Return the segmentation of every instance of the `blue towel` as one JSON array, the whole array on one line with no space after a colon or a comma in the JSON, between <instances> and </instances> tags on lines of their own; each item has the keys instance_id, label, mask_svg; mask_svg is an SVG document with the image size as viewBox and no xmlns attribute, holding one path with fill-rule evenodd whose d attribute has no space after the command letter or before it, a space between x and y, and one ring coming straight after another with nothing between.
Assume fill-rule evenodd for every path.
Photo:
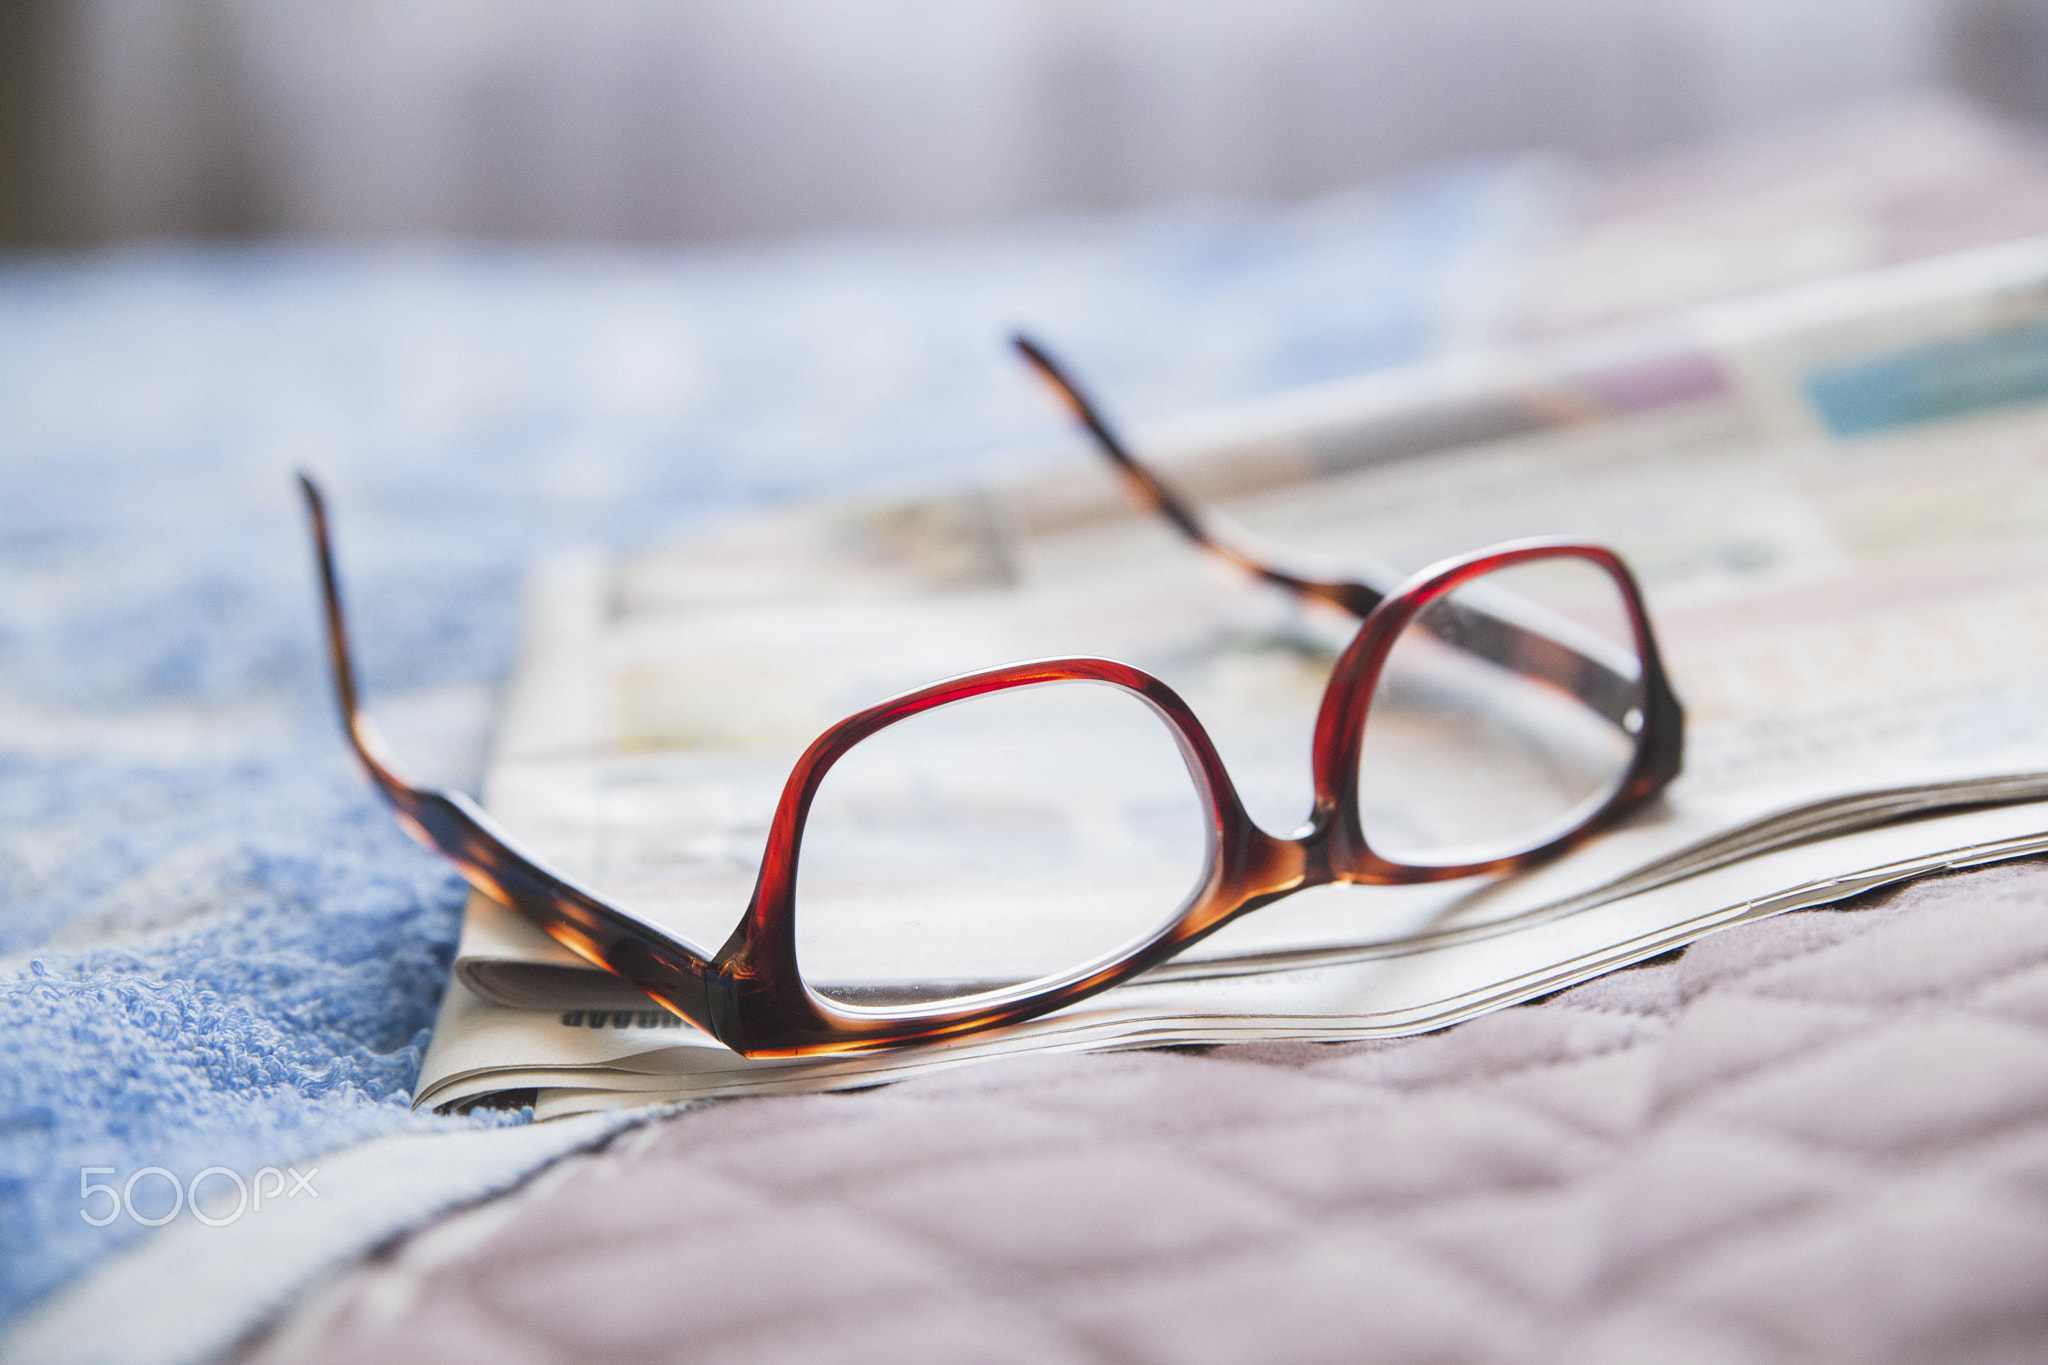
<instances>
[{"instance_id":1,"label":"blue towel","mask_svg":"<svg viewBox=\"0 0 2048 1365\"><path fill-rule=\"evenodd\" d=\"M408 1099L452 954L464 889L442 864L407 841L343 755L319 654L307 546L289 475L299 465L326 476L372 705L449 723L437 768L474 784L488 689L510 660L519 574L537 553L579 542L623 548L679 534L711 514L787 497L965 478L1000 449L1060 439L1061 425L1000 344L1009 327L1027 324L1058 345L1123 415L1137 420L1416 358L1457 333L1475 273L1511 259L1544 210L1541 182L1522 162L1465 164L1304 207L1190 206L942 238L871 234L683 251L437 245L263 248L156 247L0 261L0 1134L0 1324L137 1237L208 1167L251 1179L375 1134L479 1122L411 1114Z\"/></svg>"}]
</instances>

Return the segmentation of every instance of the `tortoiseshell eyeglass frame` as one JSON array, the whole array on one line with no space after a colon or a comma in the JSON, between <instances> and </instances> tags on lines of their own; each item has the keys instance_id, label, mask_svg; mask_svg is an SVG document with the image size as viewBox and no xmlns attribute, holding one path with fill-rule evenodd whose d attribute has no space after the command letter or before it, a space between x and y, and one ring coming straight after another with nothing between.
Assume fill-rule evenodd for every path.
<instances>
[{"instance_id":1,"label":"tortoiseshell eyeglass frame","mask_svg":"<svg viewBox=\"0 0 2048 1365\"><path fill-rule=\"evenodd\" d=\"M955 677L885 700L828 728L796 760L775 810L751 903L727 942L710 952L661 930L543 866L463 794L421 788L405 778L360 703L323 498L311 479L301 476L316 551L334 680L346 737L408 834L451 860L469 884L519 913L580 956L622 978L739 1054L755 1057L844 1054L936 1042L1023 1021L1095 995L1166 960L1232 920L1299 890L1330 883L1407 884L1512 872L1558 854L1658 793L1680 771L1684 717L1665 676L1639 590L1627 567L1605 547L1557 540L1521 540L1438 564L1383 592L1359 581L1294 573L1185 499L1130 455L1096 408L1039 346L1019 336L1016 347L1068 403L1140 503L1162 514L1193 541L1268 582L1363 618L1359 630L1337 661L1320 704L1312 751L1314 806L1305 829L1287 838L1266 833L1249 818L1203 724L1169 686L1141 669L1101 658L1060 658L1018 663ZM806 815L825 775L854 746L887 727L932 708L1012 688L1075 681L1110 685L1145 703L1173 732L1207 814L1208 866L1193 892L1154 932L1059 976L934 1004L882 1008L844 1004L807 987L798 963L796 879ZM1636 746L1629 767L1602 803L1535 845L1467 864L1419 865L1382 858L1361 826L1356 780L1369 703L1391 648L1420 611L1473 580L1508 567L1551 558L1581 559L1610 575L1627 607L1641 668L1631 679L1541 633L1457 603L1438 606L1456 615L1460 646L1565 692L1632 732Z\"/></svg>"}]
</instances>

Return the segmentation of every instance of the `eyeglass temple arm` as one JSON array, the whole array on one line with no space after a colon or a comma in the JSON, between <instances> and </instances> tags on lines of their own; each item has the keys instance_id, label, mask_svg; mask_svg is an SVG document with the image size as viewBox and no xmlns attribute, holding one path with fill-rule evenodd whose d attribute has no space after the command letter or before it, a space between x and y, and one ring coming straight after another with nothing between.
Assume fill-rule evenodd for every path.
<instances>
[{"instance_id":1,"label":"eyeglass temple arm","mask_svg":"<svg viewBox=\"0 0 2048 1365\"><path fill-rule=\"evenodd\" d=\"M1269 554L1251 545L1249 536L1188 500L1133 456L1079 383L1036 341L1019 332L1011 337L1014 348L1060 399L1093 438L1099 451L1110 461L1130 498L1143 508L1159 513L1190 541L1256 577L1307 599L1319 601L1364 618L1385 594L1360 581L1317 577L1283 568Z\"/></svg>"},{"instance_id":2,"label":"eyeglass temple arm","mask_svg":"<svg viewBox=\"0 0 2048 1365\"><path fill-rule=\"evenodd\" d=\"M305 499L320 578L326 638L333 682L345 738L384 795L417 790L400 772L395 759L372 720L361 709L347 627L339 589L323 495L310 477L302 473L297 477Z\"/></svg>"},{"instance_id":3,"label":"eyeglass temple arm","mask_svg":"<svg viewBox=\"0 0 2048 1365\"><path fill-rule=\"evenodd\" d=\"M1307 599L1324 602L1364 619L1386 594L1360 581L1308 576L1282 568L1251 545L1249 537L1188 500L1134 457L1080 385L1033 339L1020 333L1012 335L1012 345L1061 399L1114 466L1128 493L1139 505L1162 515L1192 542L1257 577ZM1455 628L1457 645L1527 676L1553 683L1618 724L1637 706L1637 681L1549 636L1478 609L1453 602L1438 613L1438 626Z\"/></svg>"},{"instance_id":4,"label":"eyeglass temple arm","mask_svg":"<svg viewBox=\"0 0 2048 1365\"><path fill-rule=\"evenodd\" d=\"M299 474L316 553L332 676L343 727L349 744L409 835L422 845L450 859L470 885L515 910L584 959L620 975L708 1032L712 1028L704 981L715 972L705 954L622 913L590 893L553 874L518 849L484 812L461 794L417 787L403 774L371 718L361 708L323 496L311 477Z\"/></svg>"}]
</instances>

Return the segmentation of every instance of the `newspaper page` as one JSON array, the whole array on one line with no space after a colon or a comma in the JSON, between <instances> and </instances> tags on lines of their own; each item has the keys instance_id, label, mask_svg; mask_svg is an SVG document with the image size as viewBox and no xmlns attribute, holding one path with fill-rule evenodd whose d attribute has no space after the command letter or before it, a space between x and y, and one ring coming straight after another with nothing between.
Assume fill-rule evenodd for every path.
<instances>
[{"instance_id":1,"label":"newspaper page","mask_svg":"<svg viewBox=\"0 0 2048 1365\"><path fill-rule=\"evenodd\" d=\"M1912 279L1888 325L1835 326L1808 301L1777 304L1800 325L1756 324L1707 353L1715 381L1666 373L1660 399L1519 430L1423 460L1295 455L1295 478L1275 478L1270 448L1235 485L1213 450L1178 463L1233 493L1228 510L1271 540L1345 561L1407 569L1517 534L1565 534L1614 545L1642 577L1689 727L1687 769L1663 802L1563 859L1517 878L1396 888L1320 887L1243 918L1142 979L1051 1017L943 1047L812 1061L739 1059L482 897L473 898L452 984L415 1102L438 1107L529 1090L540 1114L698 1095L856 1085L1008 1052L1275 1037L1358 1038L1432 1029L1667 949L1729 922L1840 897L1929 869L2048 850L2048 806L2048 763L2048 415L2029 388L2048 373L2010 254L1989 261L1961 301ZM951 674L1034 656L1097 654L1144 666L1182 693L1210 731L1253 816L1275 833L1298 826L1309 805L1308 738L1329 666L1355 626L1218 573L1163 527L1113 511L1077 476L891 506L803 509L631 561L558 564L536 579L521 666L504 713L485 803L534 853L632 911L702 946L723 942L747 903L769 816L795 753L832 722L887 695ZM1057 909L1028 903L993 870L963 895L992 968L1027 959ZM885 900L861 928L915 978L921 937Z\"/></svg>"}]
</instances>

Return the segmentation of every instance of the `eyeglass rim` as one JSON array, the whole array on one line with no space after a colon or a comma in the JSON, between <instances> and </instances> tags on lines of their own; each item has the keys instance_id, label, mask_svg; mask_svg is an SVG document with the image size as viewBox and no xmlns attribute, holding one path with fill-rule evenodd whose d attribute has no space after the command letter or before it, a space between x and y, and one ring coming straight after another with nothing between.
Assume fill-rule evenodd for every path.
<instances>
[{"instance_id":1,"label":"eyeglass rim","mask_svg":"<svg viewBox=\"0 0 2048 1365\"><path fill-rule=\"evenodd\" d=\"M1318 715L1312 761L1319 819L1328 820L1332 865L1344 870L1339 879L1369 884L1404 884L1513 873L1554 856L1579 842L1613 815L1648 799L1677 776L1682 767L1684 715L1666 673L1640 585L1625 562L1607 546L1560 537L1530 537L1506 541L1426 567L1393 589L1368 615L1335 666ZM1440 599L1483 577L1546 559L1572 559L1593 564L1610 576L1626 609L1638 665L1637 705L1642 714L1631 760L1602 802L1549 838L1523 848L1457 863L1414 862L1385 856L1374 849L1363 821L1356 787L1366 723L1381 675L1398 640L1421 612Z\"/></svg>"},{"instance_id":2,"label":"eyeglass rim","mask_svg":"<svg viewBox=\"0 0 2048 1365\"><path fill-rule=\"evenodd\" d=\"M1026 661L959 675L895 696L832 725L812 743L791 769L773 817L755 889L743 920L713 960L745 984L748 1055L795 1055L848 1049L830 1044L929 1041L1018 1021L1059 1006L1039 1006L1048 996L1081 999L1130 976L1132 959L1162 960L1180 949L1179 935L1194 909L1215 899L1216 889L1244 879L1245 830L1255 830L1210 736L1184 700L1171 687L1141 668L1100 657L1071 657ZM1145 704L1172 733L1204 809L1205 865L1201 879L1159 928L1055 976L962 998L962 1003L916 1008L862 1006L833 1001L807 983L799 961L795 928L802 911L797 886L804 826L812 803L832 767L865 740L913 716L985 695L1059 683L1103 683ZM763 1015L773 1016L773 1035L752 1036ZM789 1032L804 1033L807 1044L782 1052Z\"/></svg>"},{"instance_id":3,"label":"eyeglass rim","mask_svg":"<svg viewBox=\"0 0 2048 1365\"><path fill-rule=\"evenodd\" d=\"M1519 870L1583 841L1618 814L1648 798L1675 775L1681 714L1665 677L1639 589L1623 561L1605 546L1543 537L1508 542L1432 565L1397 587L1369 613L1333 671L1319 708L1312 759L1317 804L1306 829L1284 837L1266 832L1247 814L1211 737L1191 708L1170 686L1138 667L1093 657L1039 660L960 675L890 699L831 726L799 759L783 789L747 915L714 960L743 983L735 1048L751 1056L812 1055L936 1041L1023 1021L1096 995L1179 953L1232 920L1296 891L1331 882L1376 885L1414 884ZM909 716L992 692L1057 682L1106 682L1147 702L1173 732L1207 808L1209 847L1206 875L1158 929L1056 975L935 1005L888 1007L832 1001L806 982L796 953L797 881L804 819L829 769L862 741ZM1374 852L1361 825L1354 774L1374 686L1394 643L1416 614L1449 592L1489 573L1553 557L1590 561L1610 574L1625 600L1636 637L1644 718L1629 767L1602 801L1544 842L1481 861L1455 865L1406 863Z\"/></svg>"}]
</instances>

